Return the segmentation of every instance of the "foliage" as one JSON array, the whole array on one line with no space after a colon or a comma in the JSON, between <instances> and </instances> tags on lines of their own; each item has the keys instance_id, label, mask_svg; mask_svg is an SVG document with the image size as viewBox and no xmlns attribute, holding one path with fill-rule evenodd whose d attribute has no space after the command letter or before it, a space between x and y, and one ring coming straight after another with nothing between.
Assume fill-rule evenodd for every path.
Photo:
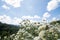
<instances>
[{"instance_id":1,"label":"foliage","mask_svg":"<svg viewBox=\"0 0 60 40\"><path fill-rule=\"evenodd\" d=\"M33 40L34 37L39 35L37 34L39 33L38 30L38 28L40 24L39 25L36 23L32 23L28 20L26 20L22 22L20 26L21 26L19 30L16 35L14 40Z\"/></svg>"},{"instance_id":2,"label":"foliage","mask_svg":"<svg viewBox=\"0 0 60 40\"><path fill-rule=\"evenodd\" d=\"M50 22L51 25L55 25L56 23L60 24L60 20L56 20L58 21L54 21Z\"/></svg>"},{"instance_id":3,"label":"foliage","mask_svg":"<svg viewBox=\"0 0 60 40\"><path fill-rule=\"evenodd\" d=\"M48 30L45 29L41 30L39 34L40 38L43 40L57 40L58 38L58 34L59 32L57 27L55 27L51 26L53 27L46 29Z\"/></svg>"},{"instance_id":4,"label":"foliage","mask_svg":"<svg viewBox=\"0 0 60 40\"><path fill-rule=\"evenodd\" d=\"M17 26L4 23L1 23L0 21L0 36L1 40L3 40L4 36L7 36L8 37L13 34L16 34L19 29L19 27Z\"/></svg>"},{"instance_id":5,"label":"foliage","mask_svg":"<svg viewBox=\"0 0 60 40\"><path fill-rule=\"evenodd\" d=\"M4 40L60 40L60 25L57 21L55 25L53 21L52 23L54 24L44 23L36 22L32 22L29 20L23 20L20 24L19 32L18 30L16 34L15 33L11 35L11 33L9 36L5 35L3 39L2 38L1 36L0 39ZM4 33L6 33L5 31Z\"/></svg>"}]
</instances>

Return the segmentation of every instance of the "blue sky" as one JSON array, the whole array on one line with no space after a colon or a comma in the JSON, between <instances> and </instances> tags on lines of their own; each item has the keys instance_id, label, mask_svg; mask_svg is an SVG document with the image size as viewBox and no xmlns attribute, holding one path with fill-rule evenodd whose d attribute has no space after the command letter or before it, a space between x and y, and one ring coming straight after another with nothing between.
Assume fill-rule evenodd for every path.
<instances>
[{"instance_id":1,"label":"blue sky","mask_svg":"<svg viewBox=\"0 0 60 40\"><path fill-rule=\"evenodd\" d=\"M21 19L30 19L30 20L36 20L36 21L40 21L41 19L45 19L50 21L50 20L56 20L56 19L60 19L60 0L0 0L0 16L2 16L2 17L0 17L0 18L5 17L6 20L9 17L10 18L10 21L12 20L15 20L16 19L19 22L19 20L21 20ZM1 20L3 20L5 22L6 21L7 24L8 21L5 20L5 21L2 19ZM10 22L11 23L11 22Z\"/></svg>"}]
</instances>

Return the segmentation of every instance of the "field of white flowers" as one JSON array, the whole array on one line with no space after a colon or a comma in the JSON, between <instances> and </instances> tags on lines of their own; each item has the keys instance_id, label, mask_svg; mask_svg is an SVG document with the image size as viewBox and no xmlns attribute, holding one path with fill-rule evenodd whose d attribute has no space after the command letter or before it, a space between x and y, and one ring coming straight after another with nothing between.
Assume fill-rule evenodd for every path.
<instances>
[{"instance_id":1,"label":"field of white flowers","mask_svg":"<svg viewBox=\"0 0 60 40\"><path fill-rule=\"evenodd\" d=\"M55 25L50 25L52 24L41 22L43 23L37 22L32 22L28 20L23 20L20 24L20 28L18 32L15 34L13 34L9 36L4 36L4 38L3 39L0 37L1 40L60 40L60 24L56 23Z\"/></svg>"}]
</instances>

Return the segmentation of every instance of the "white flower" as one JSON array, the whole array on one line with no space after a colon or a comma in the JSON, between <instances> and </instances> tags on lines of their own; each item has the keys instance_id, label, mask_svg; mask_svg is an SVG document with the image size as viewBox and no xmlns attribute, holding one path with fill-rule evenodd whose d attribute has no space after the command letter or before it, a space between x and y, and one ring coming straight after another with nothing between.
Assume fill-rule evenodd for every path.
<instances>
[{"instance_id":1,"label":"white flower","mask_svg":"<svg viewBox=\"0 0 60 40\"><path fill-rule=\"evenodd\" d=\"M0 38L1 40L1 35Z\"/></svg>"},{"instance_id":2,"label":"white flower","mask_svg":"<svg viewBox=\"0 0 60 40\"><path fill-rule=\"evenodd\" d=\"M30 29L30 27L26 27L26 29Z\"/></svg>"},{"instance_id":3,"label":"white flower","mask_svg":"<svg viewBox=\"0 0 60 40\"><path fill-rule=\"evenodd\" d=\"M60 40L59 38L58 40Z\"/></svg>"},{"instance_id":4,"label":"white flower","mask_svg":"<svg viewBox=\"0 0 60 40\"><path fill-rule=\"evenodd\" d=\"M39 33L39 37L42 38L45 36L45 31L44 30Z\"/></svg>"},{"instance_id":5,"label":"white flower","mask_svg":"<svg viewBox=\"0 0 60 40\"><path fill-rule=\"evenodd\" d=\"M9 36L12 37L16 34L12 34L12 35Z\"/></svg>"},{"instance_id":6,"label":"white flower","mask_svg":"<svg viewBox=\"0 0 60 40\"><path fill-rule=\"evenodd\" d=\"M43 25L39 27L38 30L44 30L46 27L46 25Z\"/></svg>"},{"instance_id":7,"label":"white flower","mask_svg":"<svg viewBox=\"0 0 60 40\"><path fill-rule=\"evenodd\" d=\"M39 40L40 39L39 35L38 37L35 37L34 40Z\"/></svg>"},{"instance_id":8,"label":"white flower","mask_svg":"<svg viewBox=\"0 0 60 40\"><path fill-rule=\"evenodd\" d=\"M4 36L5 40L7 37L8 36Z\"/></svg>"}]
</instances>

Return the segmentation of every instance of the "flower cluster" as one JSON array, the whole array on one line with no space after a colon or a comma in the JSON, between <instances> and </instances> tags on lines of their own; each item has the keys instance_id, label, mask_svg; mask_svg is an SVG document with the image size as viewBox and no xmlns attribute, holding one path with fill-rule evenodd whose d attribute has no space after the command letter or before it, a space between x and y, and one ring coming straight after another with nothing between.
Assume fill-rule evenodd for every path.
<instances>
[{"instance_id":1,"label":"flower cluster","mask_svg":"<svg viewBox=\"0 0 60 40\"><path fill-rule=\"evenodd\" d=\"M24 20L20 23L20 27L19 31L15 34L13 34L9 36L4 36L4 38L2 39L2 37L0 37L0 39L1 39L4 40L60 40L60 24L52 25L48 23L47 25L47 23L43 24L45 23L41 24L40 22L32 22L28 20ZM48 24L49 24L49 25L48 26Z\"/></svg>"}]
</instances>

